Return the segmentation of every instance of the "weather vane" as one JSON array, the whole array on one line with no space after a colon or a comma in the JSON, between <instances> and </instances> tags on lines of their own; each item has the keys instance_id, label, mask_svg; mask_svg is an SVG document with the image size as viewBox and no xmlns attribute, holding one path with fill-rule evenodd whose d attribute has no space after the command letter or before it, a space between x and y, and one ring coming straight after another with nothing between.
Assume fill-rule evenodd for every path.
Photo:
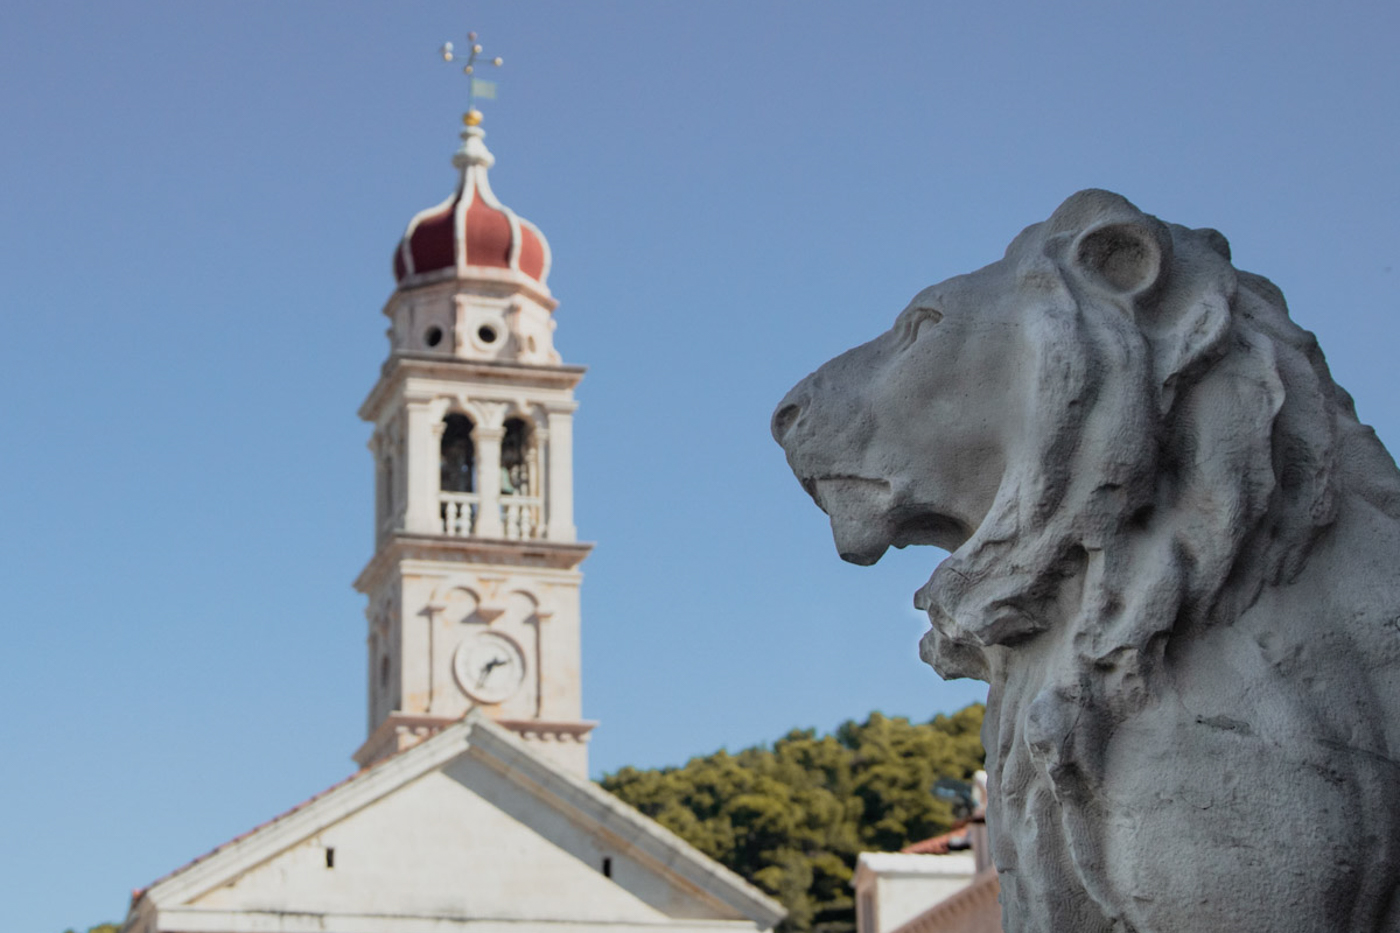
<instances>
[{"instance_id":1,"label":"weather vane","mask_svg":"<svg viewBox=\"0 0 1400 933\"><path fill-rule=\"evenodd\" d=\"M468 111L463 120L470 126L478 125L483 117L475 107L476 98L494 100L496 96L496 86L495 82L476 77L475 70L479 66L478 59L484 49L477 41L477 33L469 32L467 37L469 45L469 51L462 71L469 79ZM449 41L444 44L440 50L443 60L447 62L454 62L455 56L453 43ZM488 60L484 60L479 64L487 64L497 67L503 65L503 59L498 56Z\"/></svg>"}]
</instances>

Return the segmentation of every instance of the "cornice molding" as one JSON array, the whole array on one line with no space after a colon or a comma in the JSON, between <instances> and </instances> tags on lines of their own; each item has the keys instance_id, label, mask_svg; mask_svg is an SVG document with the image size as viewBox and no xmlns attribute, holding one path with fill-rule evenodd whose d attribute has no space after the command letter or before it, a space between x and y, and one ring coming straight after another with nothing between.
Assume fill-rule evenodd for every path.
<instances>
[{"instance_id":1,"label":"cornice molding","mask_svg":"<svg viewBox=\"0 0 1400 933\"><path fill-rule=\"evenodd\" d=\"M660 924L654 920L641 921L557 919L534 919L527 922L515 917L475 917L468 919L377 914L323 913L293 915L275 911L238 911L181 907L162 909L160 915L161 928L181 930L187 933L267 933L270 929L286 933L323 933L328 929L340 933L383 933L386 929L399 933L515 933L523 930L556 929L560 932L625 930L647 933L664 930L668 933L722 933L726 931L754 931L752 922L690 919L668 919Z\"/></svg>"},{"instance_id":2,"label":"cornice molding","mask_svg":"<svg viewBox=\"0 0 1400 933\"><path fill-rule=\"evenodd\" d=\"M404 713L396 711L390 713L351 756L363 769L395 753L397 748L385 753L380 752L398 735L405 732L417 736L421 741L458 721L454 718L430 715Z\"/></svg>"},{"instance_id":3,"label":"cornice molding","mask_svg":"<svg viewBox=\"0 0 1400 933\"><path fill-rule=\"evenodd\" d=\"M431 295L450 295L458 293L478 294L488 298L505 299L523 294L552 313L559 305L547 286L522 271L504 268L468 265L465 270L466 274L459 274L455 268L446 268L410 275L385 302L382 313L391 317L395 306L402 299Z\"/></svg>"},{"instance_id":4,"label":"cornice molding","mask_svg":"<svg viewBox=\"0 0 1400 933\"><path fill-rule=\"evenodd\" d=\"M379 410L413 378L433 379L456 384L471 382L489 389L497 387L516 388L524 387L560 391L570 391L580 383L587 370L585 366L568 364L550 365L522 363L510 361L467 360L430 353L411 351L394 351L382 365L380 377L359 408L358 415L362 420L374 422ZM578 406L569 399L555 403L543 402L549 410L572 411Z\"/></svg>"},{"instance_id":5,"label":"cornice molding","mask_svg":"<svg viewBox=\"0 0 1400 933\"><path fill-rule=\"evenodd\" d=\"M524 740L534 742L567 742L586 743L591 736L592 730L599 724L595 721L555 721L535 719L495 719L496 724L521 736Z\"/></svg>"},{"instance_id":6,"label":"cornice molding","mask_svg":"<svg viewBox=\"0 0 1400 933\"><path fill-rule=\"evenodd\" d=\"M589 542L558 542L541 539L522 540L411 534L397 531L376 552L354 582L354 588L367 595L382 577L401 563L412 561L438 562L459 569L466 565L491 566L524 571L534 570L575 571L595 546Z\"/></svg>"}]
</instances>

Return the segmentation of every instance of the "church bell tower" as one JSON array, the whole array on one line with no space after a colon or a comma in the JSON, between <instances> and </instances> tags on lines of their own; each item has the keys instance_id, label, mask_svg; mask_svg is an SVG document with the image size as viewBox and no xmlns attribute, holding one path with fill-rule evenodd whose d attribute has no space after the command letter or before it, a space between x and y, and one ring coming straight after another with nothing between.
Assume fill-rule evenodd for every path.
<instances>
[{"instance_id":1,"label":"church bell tower","mask_svg":"<svg viewBox=\"0 0 1400 933\"><path fill-rule=\"evenodd\" d=\"M572 499L572 396L585 368L562 363L553 343L555 301L546 284L552 254L541 231L497 200L486 176L495 159L485 146L480 113L472 109L465 118L461 146L453 158L459 184L447 201L414 215L393 256L397 288L386 304L390 353L359 415L374 426L370 445L376 469L375 553L355 584L368 598L368 738L353 757L363 766L406 748L477 707L575 775L587 777L586 739L594 723L581 720L579 566L592 547L576 541Z\"/></svg>"}]
</instances>

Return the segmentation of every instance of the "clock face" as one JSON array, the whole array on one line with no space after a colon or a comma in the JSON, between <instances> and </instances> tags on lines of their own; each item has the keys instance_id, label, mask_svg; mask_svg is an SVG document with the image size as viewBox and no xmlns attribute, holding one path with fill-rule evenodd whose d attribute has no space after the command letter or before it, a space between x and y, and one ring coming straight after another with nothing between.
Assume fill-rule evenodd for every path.
<instances>
[{"instance_id":1,"label":"clock face","mask_svg":"<svg viewBox=\"0 0 1400 933\"><path fill-rule=\"evenodd\" d=\"M493 704L502 702L514 694L523 684L525 675L525 662L523 652L513 640L499 633L487 630L476 633L459 646L454 657L454 673L460 687L470 697L480 703Z\"/></svg>"}]
</instances>

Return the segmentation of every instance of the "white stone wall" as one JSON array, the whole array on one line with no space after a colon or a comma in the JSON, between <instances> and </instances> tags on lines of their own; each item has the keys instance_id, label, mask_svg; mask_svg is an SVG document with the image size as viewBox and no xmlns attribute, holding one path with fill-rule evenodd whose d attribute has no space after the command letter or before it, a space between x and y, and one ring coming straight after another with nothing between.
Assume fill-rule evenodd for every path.
<instances>
[{"instance_id":1,"label":"white stone wall","mask_svg":"<svg viewBox=\"0 0 1400 933\"><path fill-rule=\"evenodd\" d=\"M976 869L975 857L970 853L935 855L900 853L862 853L859 857L854 882L858 902L862 896L869 897L873 906L872 911L858 911L859 933L888 933L966 887L973 879ZM874 929L867 928L870 921L874 923Z\"/></svg>"},{"instance_id":2,"label":"white stone wall","mask_svg":"<svg viewBox=\"0 0 1400 933\"><path fill-rule=\"evenodd\" d=\"M552 338L556 326L551 313L556 303L541 288L526 277L498 272L499 281L491 281L488 270L480 270L482 281L469 283L453 280L394 294L384 310L392 322L388 332L392 351L476 360L495 360L551 365L561 362Z\"/></svg>"}]
</instances>

